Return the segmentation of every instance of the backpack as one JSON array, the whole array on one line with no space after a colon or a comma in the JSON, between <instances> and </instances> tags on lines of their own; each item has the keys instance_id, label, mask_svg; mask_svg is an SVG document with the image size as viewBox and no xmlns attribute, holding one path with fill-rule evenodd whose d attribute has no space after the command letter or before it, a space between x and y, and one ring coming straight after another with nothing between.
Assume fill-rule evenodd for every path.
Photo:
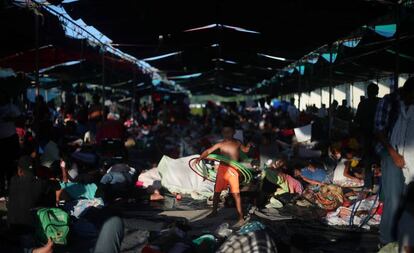
<instances>
[{"instance_id":1,"label":"backpack","mask_svg":"<svg viewBox=\"0 0 414 253\"><path fill-rule=\"evenodd\" d=\"M69 231L69 216L66 212L61 209L57 208L40 208L36 213L37 218L38 222L36 228L36 236L41 242L46 243L49 237L56 244L63 245L67 245L67 238Z\"/></svg>"}]
</instances>

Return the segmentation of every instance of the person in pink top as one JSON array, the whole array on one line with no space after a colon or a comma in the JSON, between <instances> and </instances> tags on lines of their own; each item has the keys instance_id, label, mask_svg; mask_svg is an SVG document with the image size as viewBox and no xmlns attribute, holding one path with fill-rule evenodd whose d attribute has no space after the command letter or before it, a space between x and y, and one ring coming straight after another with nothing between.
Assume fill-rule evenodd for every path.
<instances>
[{"instance_id":1,"label":"person in pink top","mask_svg":"<svg viewBox=\"0 0 414 253\"><path fill-rule=\"evenodd\" d=\"M289 193L293 193L302 194L303 190L303 187L301 183L297 180L288 174L282 173L281 175L285 180L285 182L287 182L289 190Z\"/></svg>"}]
</instances>

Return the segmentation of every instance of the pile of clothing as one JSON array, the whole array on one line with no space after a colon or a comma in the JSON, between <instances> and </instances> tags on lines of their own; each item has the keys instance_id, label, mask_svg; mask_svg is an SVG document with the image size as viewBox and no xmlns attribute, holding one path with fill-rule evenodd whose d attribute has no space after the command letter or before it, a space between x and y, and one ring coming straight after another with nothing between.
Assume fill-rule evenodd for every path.
<instances>
[{"instance_id":1,"label":"pile of clothing","mask_svg":"<svg viewBox=\"0 0 414 253\"><path fill-rule=\"evenodd\" d=\"M246 224L237 231L230 230L227 223L220 225L214 233L205 233L195 238L190 238L184 230L177 227L174 227L157 232L150 237L146 246L142 249L141 253L157 253L172 252L176 253L195 252L205 253L222 252L254 252L277 253L277 248L275 243L263 224L257 221L253 221Z\"/></svg>"},{"instance_id":2,"label":"pile of clothing","mask_svg":"<svg viewBox=\"0 0 414 253\"><path fill-rule=\"evenodd\" d=\"M379 225L381 219L382 209L382 205L378 200L378 195L373 195L369 197L358 201L353 204L349 207L341 206L332 212L328 213L325 219L326 223L330 225L334 225L345 226L354 225L369 230L370 226Z\"/></svg>"}]
</instances>

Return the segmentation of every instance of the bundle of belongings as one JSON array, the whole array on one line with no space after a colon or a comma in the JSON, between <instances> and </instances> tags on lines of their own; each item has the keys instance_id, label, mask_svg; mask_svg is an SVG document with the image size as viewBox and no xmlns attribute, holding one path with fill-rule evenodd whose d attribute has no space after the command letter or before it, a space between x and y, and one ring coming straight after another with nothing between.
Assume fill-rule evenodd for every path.
<instances>
[{"instance_id":1,"label":"bundle of belongings","mask_svg":"<svg viewBox=\"0 0 414 253\"><path fill-rule=\"evenodd\" d=\"M334 210L343 204L344 200L344 196L341 187L334 185L322 185L319 189L319 191L315 191L310 189L306 190L303 195L305 199L306 199L319 206L319 207L328 211Z\"/></svg>"},{"instance_id":2,"label":"bundle of belongings","mask_svg":"<svg viewBox=\"0 0 414 253\"><path fill-rule=\"evenodd\" d=\"M328 213L325 219L326 223L330 225L338 225L340 226L355 225L369 230L369 226L375 225L379 225L381 218L382 210L382 206L378 200L378 195L374 195L367 198L358 201L353 204L349 207L341 206L332 212Z\"/></svg>"},{"instance_id":3,"label":"bundle of belongings","mask_svg":"<svg viewBox=\"0 0 414 253\"><path fill-rule=\"evenodd\" d=\"M143 253L183 252L198 252L202 253L225 252L257 252L276 253L277 251L276 245L263 224L257 221L253 221L248 223L241 227L238 231L234 231L228 228L228 224L224 223L219 226L214 233L205 233L195 238L191 238L186 232L184 228L176 225L158 232L154 232L152 236L151 235L146 246L140 251Z\"/></svg>"},{"instance_id":4,"label":"bundle of belongings","mask_svg":"<svg viewBox=\"0 0 414 253\"><path fill-rule=\"evenodd\" d=\"M240 230L229 237L221 246L216 252L257 252L276 253L277 249L275 244L271 236L267 232L264 225L261 222L254 221L244 225Z\"/></svg>"}]
</instances>

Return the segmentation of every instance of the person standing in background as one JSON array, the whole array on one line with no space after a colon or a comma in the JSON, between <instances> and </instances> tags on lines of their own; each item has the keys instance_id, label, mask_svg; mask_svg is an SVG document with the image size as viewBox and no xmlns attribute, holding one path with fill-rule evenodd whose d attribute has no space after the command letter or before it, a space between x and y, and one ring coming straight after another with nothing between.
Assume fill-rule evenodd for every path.
<instances>
[{"instance_id":1,"label":"person standing in background","mask_svg":"<svg viewBox=\"0 0 414 253\"><path fill-rule=\"evenodd\" d=\"M357 110L355 120L360 133L362 146L364 147L363 154L363 161L365 165L366 171L366 179L365 183L369 186L372 185L372 179L373 177L371 169L372 164L376 161L376 157L374 147L374 129L375 115L377 106L380 99L377 97L379 89L378 85L374 83L370 83L367 87L367 92L368 98L360 101Z\"/></svg>"},{"instance_id":2,"label":"person standing in background","mask_svg":"<svg viewBox=\"0 0 414 253\"><path fill-rule=\"evenodd\" d=\"M290 104L287 109L287 112L292 122L296 124L299 118L299 111L295 105L295 99L293 98L290 99Z\"/></svg>"}]
</instances>

